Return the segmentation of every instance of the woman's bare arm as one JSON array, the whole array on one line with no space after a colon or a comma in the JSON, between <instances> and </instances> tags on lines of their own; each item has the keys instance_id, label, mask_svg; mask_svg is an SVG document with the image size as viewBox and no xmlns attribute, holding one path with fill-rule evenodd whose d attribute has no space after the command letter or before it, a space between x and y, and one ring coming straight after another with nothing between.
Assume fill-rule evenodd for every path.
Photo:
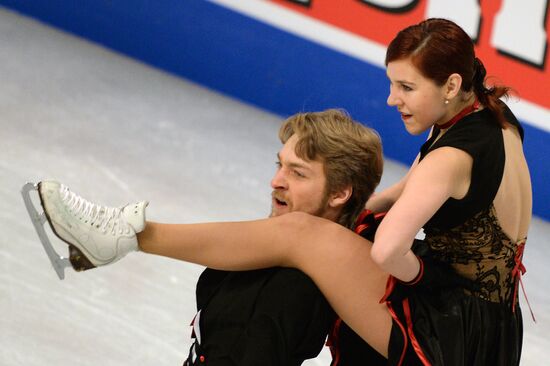
<instances>
[{"instance_id":1,"label":"woman's bare arm","mask_svg":"<svg viewBox=\"0 0 550 366\"><path fill-rule=\"evenodd\" d=\"M444 147L435 150L426 156L411 172L399 198L388 212L377 231L372 253L374 261L384 270L401 280L408 281L413 280L419 270L419 262L410 250L415 237L423 226L443 204L450 197L459 199L465 195L469 187L471 174L472 158L464 151L450 147Z\"/></svg>"},{"instance_id":2,"label":"woman's bare arm","mask_svg":"<svg viewBox=\"0 0 550 366\"><path fill-rule=\"evenodd\" d=\"M398 182L392 185L381 192L377 192L370 197L365 206L365 208L372 211L376 213L382 212L386 212L390 209L400 196L410 175L411 172L416 166L418 164L419 156L417 157L409 169L406 175L401 178Z\"/></svg>"}]
</instances>

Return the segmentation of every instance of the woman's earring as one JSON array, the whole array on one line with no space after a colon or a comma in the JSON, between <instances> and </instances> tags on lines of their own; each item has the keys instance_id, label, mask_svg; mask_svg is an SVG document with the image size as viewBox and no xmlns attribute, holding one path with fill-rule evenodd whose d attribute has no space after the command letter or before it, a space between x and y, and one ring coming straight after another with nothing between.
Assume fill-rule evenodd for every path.
<instances>
[{"instance_id":1,"label":"woman's earring","mask_svg":"<svg viewBox=\"0 0 550 366\"><path fill-rule=\"evenodd\" d=\"M444 102L446 105L449 104L449 100L447 99L446 98Z\"/></svg>"}]
</instances>

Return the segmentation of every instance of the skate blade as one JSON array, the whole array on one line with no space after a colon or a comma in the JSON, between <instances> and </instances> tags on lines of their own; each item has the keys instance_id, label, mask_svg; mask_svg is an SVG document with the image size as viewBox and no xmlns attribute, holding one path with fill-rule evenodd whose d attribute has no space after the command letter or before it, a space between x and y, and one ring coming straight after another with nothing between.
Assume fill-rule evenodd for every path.
<instances>
[{"instance_id":1,"label":"skate blade","mask_svg":"<svg viewBox=\"0 0 550 366\"><path fill-rule=\"evenodd\" d=\"M70 259L60 256L53 247L48 237L44 228L44 225L47 221L45 212L39 213L36 209L30 197L30 192L34 190L38 191L38 185L30 182L23 185L21 192L25 205L35 229L41 242L52 265L60 280L64 280L64 268L71 266Z\"/></svg>"}]
</instances>

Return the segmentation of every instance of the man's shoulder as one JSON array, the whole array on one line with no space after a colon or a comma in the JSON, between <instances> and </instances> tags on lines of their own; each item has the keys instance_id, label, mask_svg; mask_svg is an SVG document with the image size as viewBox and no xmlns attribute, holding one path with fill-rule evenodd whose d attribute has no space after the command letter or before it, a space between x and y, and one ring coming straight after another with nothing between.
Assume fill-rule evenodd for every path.
<instances>
[{"instance_id":1,"label":"man's shoulder","mask_svg":"<svg viewBox=\"0 0 550 366\"><path fill-rule=\"evenodd\" d=\"M324 297L314 282L307 274L299 270L291 268L275 268L269 276L269 280L266 285L270 290L277 288L280 290L293 296L305 297L309 296Z\"/></svg>"},{"instance_id":2,"label":"man's shoulder","mask_svg":"<svg viewBox=\"0 0 550 366\"><path fill-rule=\"evenodd\" d=\"M235 293L236 291L261 294L262 297L271 296L287 298L287 300L301 298L309 299L312 301L318 301L317 299L324 298L322 294L310 277L301 271L293 268L274 267L265 269L246 271L240 271L230 272L213 270L209 268L204 271L197 285L197 292L198 298L208 297L215 293Z\"/></svg>"},{"instance_id":3,"label":"man's shoulder","mask_svg":"<svg viewBox=\"0 0 550 366\"><path fill-rule=\"evenodd\" d=\"M223 271L206 268L200 276L197 284L197 288L216 288L220 286L227 286L232 287L239 283L242 286L272 286L283 285L292 288L298 286L303 286L316 287L313 281L306 274L299 270L291 268L274 267L272 268L244 271Z\"/></svg>"},{"instance_id":4,"label":"man's shoulder","mask_svg":"<svg viewBox=\"0 0 550 366\"><path fill-rule=\"evenodd\" d=\"M277 267L273 269L271 276L281 278L291 279L302 282L309 283L313 284L313 280L306 274L298 269Z\"/></svg>"},{"instance_id":5,"label":"man's shoulder","mask_svg":"<svg viewBox=\"0 0 550 366\"><path fill-rule=\"evenodd\" d=\"M208 271L208 277L224 278L228 276L232 278L242 278L273 279L281 280L280 279L292 280L300 282L313 284L313 282L309 276L298 269L281 267L272 267L270 268L253 270L243 271L231 271L231 272L208 269L204 271Z\"/></svg>"}]
</instances>

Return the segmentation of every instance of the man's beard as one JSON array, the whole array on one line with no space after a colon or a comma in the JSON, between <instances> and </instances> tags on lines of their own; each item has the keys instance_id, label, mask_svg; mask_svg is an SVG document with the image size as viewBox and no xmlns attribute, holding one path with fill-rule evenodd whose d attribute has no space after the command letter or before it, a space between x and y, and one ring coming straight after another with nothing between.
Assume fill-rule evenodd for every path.
<instances>
[{"instance_id":1,"label":"man's beard","mask_svg":"<svg viewBox=\"0 0 550 366\"><path fill-rule=\"evenodd\" d=\"M329 197L330 195L326 192L325 192L320 203L319 204L315 209L310 212L306 212L309 214L320 217L325 217L325 213L327 212L328 208L328 203ZM272 217L281 216L279 215L275 215L274 213L274 209L273 204L272 202L271 210L269 215L270 219ZM278 197L283 198L275 192L273 192L272 195L273 198L278 199ZM292 210L288 212L300 211L303 212L305 211L297 210ZM282 201L287 202L284 200L279 200Z\"/></svg>"}]
</instances>

